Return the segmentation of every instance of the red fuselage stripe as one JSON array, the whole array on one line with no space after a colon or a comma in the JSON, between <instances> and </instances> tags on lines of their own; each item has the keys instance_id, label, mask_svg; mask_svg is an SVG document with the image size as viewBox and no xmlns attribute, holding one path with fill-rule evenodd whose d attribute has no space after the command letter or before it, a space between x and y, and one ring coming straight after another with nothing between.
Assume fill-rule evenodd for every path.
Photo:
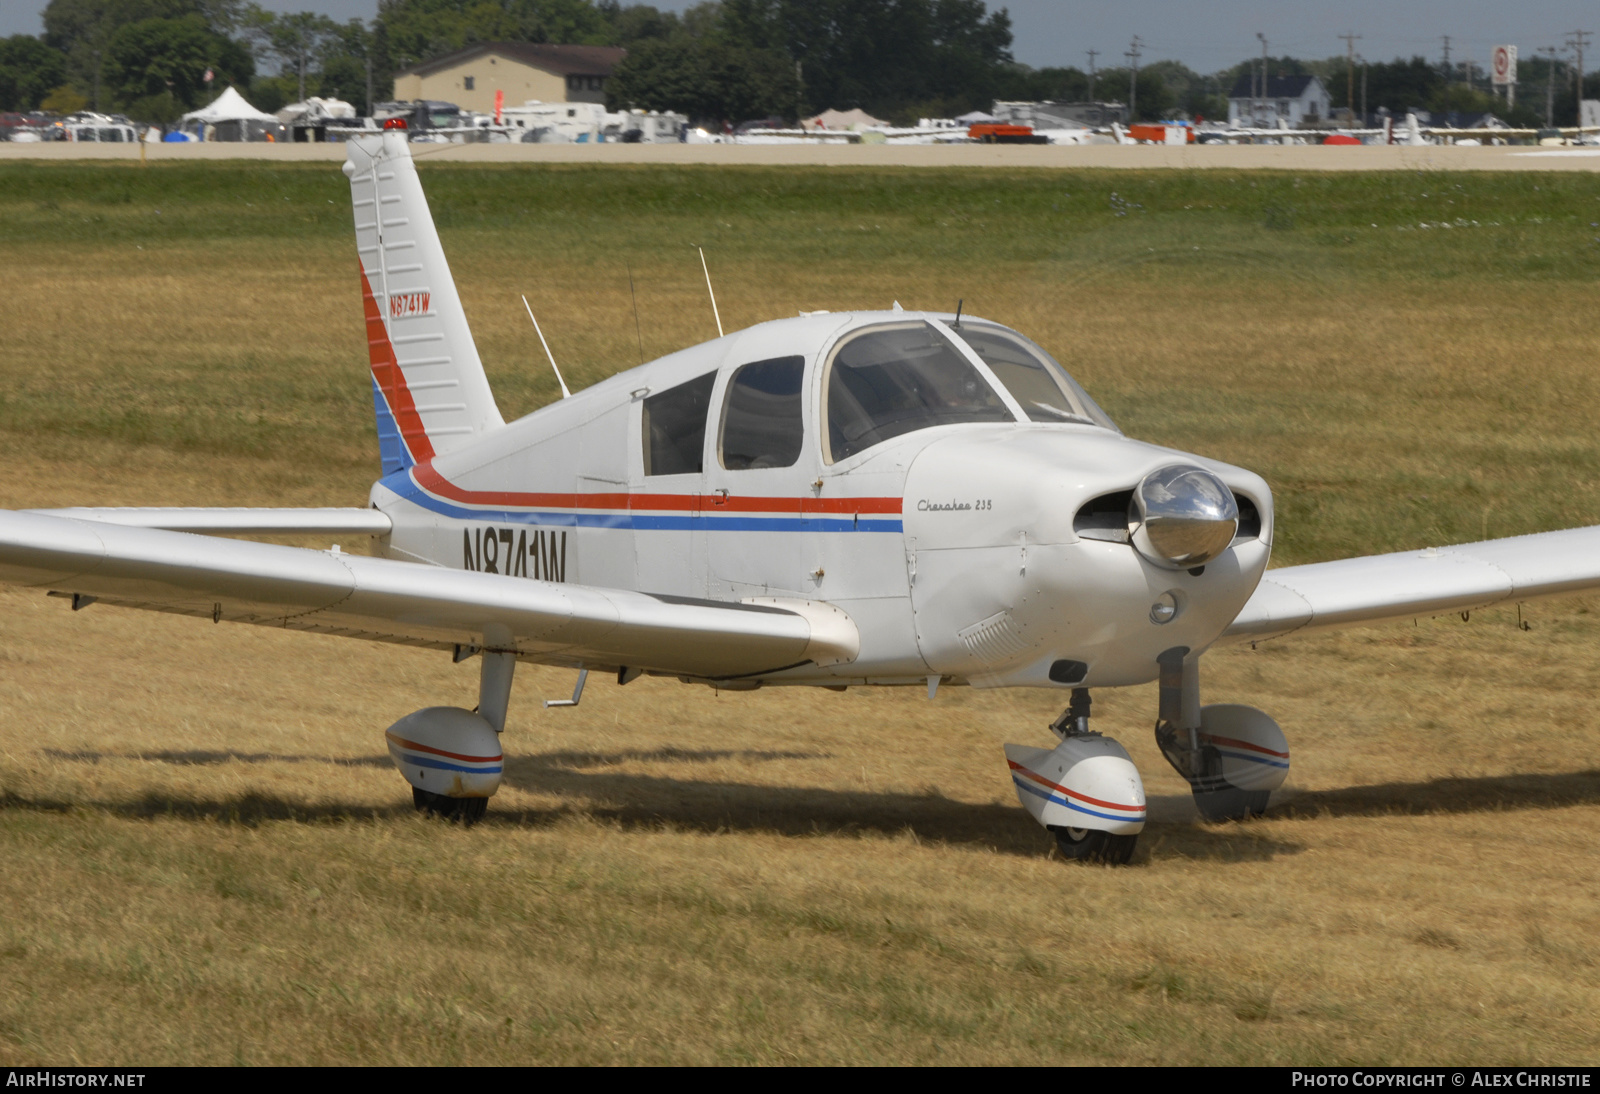
<instances>
[{"instance_id":1,"label":"red fuselage stripe","mask_svg":"<svg viewBox=\"0 0 1600 1094\"><path fill-rule=\"evenodd\" d=\"M1145 813L1145 806L1134 806L1097 799L1071 790L1047 779L1013 761L1007 760L1011 769L1040 784L1074 799L1102 807L1131 812Z\"/></svg>"},{"instance_id":2,"label":"red fuselage stripe","mask_svg":"<svg viewBox=\"0 0 1600 1094\"><path fill-rule=\"evenodd\" d=\"M419 486L443 498L467 504L538 509L591 509L606 510L740 512L815 514L899 514L902 509L902 499L893 497L861 498L745 497L715 494L596 493L590 494L467 490L448 481L430 464L419 461L411 472Z\"/></svg>"},{"instance_id":3,"label":"red fuselage stripe","mask_svg":"<svg viewBox=\"0 0 1600 1094\"><path fill-rule=\"evenodd\" d=\"M397 360L388 333L364 269L361 273L371 372L388 404L413 461L420 463L433 458L435 453Z\"/></svg>"},{"instance_id":4,"label":"red fuselage stripe","mask_svg":"<svg viewBox=\"0 0 1600 1094\"><path fill-rule=\"evenodd\" d=\"M1262 753L1283 759L1289 759L1289 753L1272 750L1260 745L1249 742L1231 738L1208 734L1201 734L1201 739L1208 742Z\"/></svg>"},{"instance_id":5,"label":"red fuselage stripe","mask_svg":"<svg viewBox=\"0 0 1600 1094\"><path fill-rule=\"evenodd\" d=\"M503 753L492 756L474 756L454 753L413 742L400 737L390 732L385 733L386 738L404 748L473 763L482 763L499 762L503 760Z\"/></svg>"}]
</instances>

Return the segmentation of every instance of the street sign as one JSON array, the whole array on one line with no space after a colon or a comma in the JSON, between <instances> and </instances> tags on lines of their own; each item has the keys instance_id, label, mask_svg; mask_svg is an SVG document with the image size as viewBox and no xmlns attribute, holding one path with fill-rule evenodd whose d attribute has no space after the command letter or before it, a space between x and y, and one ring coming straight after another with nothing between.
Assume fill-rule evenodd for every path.
<instances>
[{"instance_id":1,"label":"street sign","mask_svg":"<svg viewBox=\"0 0 1600 1094\"><path fill-rule=\"evenodd\" d=\"M1513 45L1495 46L1492 53L1491 66L1492 84L1498 86L1515 85L1517 81L1517 47Z\"/></svg>"}]
</instances>

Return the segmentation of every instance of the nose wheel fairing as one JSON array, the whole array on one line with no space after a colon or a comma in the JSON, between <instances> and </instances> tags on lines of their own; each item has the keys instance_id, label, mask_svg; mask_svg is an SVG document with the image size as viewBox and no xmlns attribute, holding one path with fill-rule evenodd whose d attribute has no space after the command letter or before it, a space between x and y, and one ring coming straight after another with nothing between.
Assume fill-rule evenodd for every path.
<instances>
[{"instance_id":1,"label":"nose wheel fairing","mask_svg":"<svg viewBox=\"0 0 1600 1094\"><path fill-rule=\"evenodd\" d=\"M1135 835L1143 829L1147 813L1143 783L1127 752L1114 740L1091 733L1069 737L1052 750L1013 744L1004 745L1012 779L1021 804L1044 828L1101 831L1117 835Z\"/></svg>"}]
</instances>

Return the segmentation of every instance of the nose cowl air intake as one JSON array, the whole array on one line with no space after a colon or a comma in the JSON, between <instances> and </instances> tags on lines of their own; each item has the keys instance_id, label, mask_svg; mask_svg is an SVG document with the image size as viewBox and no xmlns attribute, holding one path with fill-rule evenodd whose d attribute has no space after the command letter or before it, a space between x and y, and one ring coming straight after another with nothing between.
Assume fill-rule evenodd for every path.
<instances>
[{"instance_id":1,"label":"nose cowl air intake","mask_svg":"<svg viewBox=\"0 0 1600 1094\"><path fill-rule=\"evenodd\" d=\"M1199 567L1220 555L1232 542L1238 530L1239 509L1232 491L1212 472L1191 464L1171 464L1148 474L1133 492L1131 516L1138 522L1131 539L1138 552L1157 565L1177 569Z\"/></svg>"}]
</instances>

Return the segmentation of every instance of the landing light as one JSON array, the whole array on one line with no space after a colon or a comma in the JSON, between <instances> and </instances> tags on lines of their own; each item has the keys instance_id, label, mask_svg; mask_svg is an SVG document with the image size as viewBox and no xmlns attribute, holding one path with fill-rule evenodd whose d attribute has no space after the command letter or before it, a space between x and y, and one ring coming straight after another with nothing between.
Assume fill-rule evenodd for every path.
<instances>
[{"instance_id":1,"label":"landing light","mask_svg":"<svg viewBox=\"0 0 1600 1094\"><path fill-rule=\"evenodd\" d=\"M1213 473L1195 465L1173 464L1149 473L1133 492L1133 514L1138 523L1132 538L1135 546L1149 560L1169 569L1200 567L1221 554L1230 545L1238 530L1239 510L1231 490Z\"/></svg>"}]
</instances>

